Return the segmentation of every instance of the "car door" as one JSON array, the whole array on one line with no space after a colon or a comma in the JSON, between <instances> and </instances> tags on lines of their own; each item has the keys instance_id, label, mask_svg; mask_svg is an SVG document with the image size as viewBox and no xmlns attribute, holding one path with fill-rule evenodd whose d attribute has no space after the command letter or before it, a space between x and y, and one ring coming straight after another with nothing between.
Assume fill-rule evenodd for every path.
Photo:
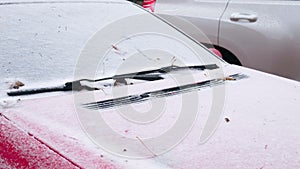
<instances>
[{"instance_id":1,"label":"car door","mask_svg":"<svg viewBox=\"0 0 300 169\"><path fill-rule=\"evenodd\" d=\"M298 80L300 80L300 59L298 49L297 47L300 41L300 36L299 32L300 24L299 20L300 0L295 0L291 1L285 0L230 0L229 4L221 20L220 28L219 45L233 53L240 61L242 65L275 74Z\"/></svg>"},{"instance_id":2,"label":"car door","mask_svg":"<svg viewBox=\"0 0 300 169\"><path fill-rule=\"evenodd\" d=\"M228 0L208 0L210 1L204 0L157 0L157 4L155 6L155 12L159 14L177 27L178 27L185 32L197 40L204 43L213 44L218 44L218 32L219 22L220 18L226 7Z\"/></svg>"}]
</instances>

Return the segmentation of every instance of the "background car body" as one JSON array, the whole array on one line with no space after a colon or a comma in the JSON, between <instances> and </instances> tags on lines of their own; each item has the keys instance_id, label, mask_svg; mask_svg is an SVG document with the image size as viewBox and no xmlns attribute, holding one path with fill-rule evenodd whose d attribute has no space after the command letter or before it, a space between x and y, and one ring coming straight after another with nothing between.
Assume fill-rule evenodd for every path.
<instances>
[{"instance_id":1,"label":"background car body","mask_svg":"<svg viewBox=\"0 0 300 169\"><path fill-rule=\"evenodd\" d=\"M299 17L300 1L284 0L212 0L208 1L204 0L157 0L155 7L155 11L163 17L170 21L177 26L199 41L208 44L215 45L223 54L224 59L230 63L239 64L248 67L271 73L300 81L300 59L298 46L300 42L300 35L298 31L300 27L300 22L296 19ZM208 38L197 35L195 29L188 28L189 25L179 20L175 20L169 16L179 16L190 22L203 32Z\"/></svg>"},{"instance_id":2,"label":"background car body","mask_svg":"<svg viewBox=\"0 0 300 169\"><path fill-rule=\"evenodd\" d=\"M240 73L245 74L249 78L233 81L225 81L219 86L207 86L207 88L164 98L157 99L158 102L166 101L165 108L167 116L163 116L156 121L161 125L153 125L145 129L145 124L136 126L119 117L119 107L114 107L101 111L86 110L82 105L95 99L99 101L120 96L145 92L152 89L163 89L176 86L179 82L174 83L173 78L118 87L114 88L121 93L111 93L111 86L95 91L45 93L26 97L7 97L6 92L5 79L1 79L0 130L0 168L142 168L148 169L189 168L264 168L300 168L300 135L298 131L300 126L300 95L300 83L294 81L250 69L228 64L220 60L207 49L181 33L155 16L132 4L124 1L108 1L104 0L99 2L91 1L16 3L0 3L0 24L2 25L0 33L0 52L2 77L20 79L25 83L25 87L46 86L64 82L66 79L75 80L73 75L82 50L90 39L105 26L130 16L145 14L142 20L132 20L136 22L145 21L146 33L152 32L160 34L164 33L164 37L172 36L190 46L194 51L198 51L202 60L206 59L218 65L222 73L214 76L214 70L206 70L195 73L200 81L217 78L224 78L233 74ZM94 142L87 134L78 118L78 111L83 111L87 117L94 113L103 115L108 123L117 127L124 137L131 137L136 138L136 133L159 135L162 129L167 129L178 120L177 114L182 102L181 96L186 98L188 103L195 103L191 95L198 96L197 105L191 105L179 112L184 118L190 113L189 109L199 108L199 115L194 120L193 127L186 133L186 137L170 150L155 156L145 148L146 152L153 156L145 159L125 158L127 153L131 151L129 144L118 144L118 140L110 140L110 144L122 148L118 157ZM216 106L223 108L219 119L214 120L218 125L212 136L203 143L199 144L199 138L211 114L211 109L215 108L212 103L221 99L221 103ZM165 48L170 47L170 52L175 51L188 59L192 57L189 50L181 50L176 43L164 43L156 39L144 38L145 43L139 43L136 47L156 45ZM144 102L122 106L127 110L134 108L144 110L149 102ZM133 60L135 64L131 64L130 68L152 69L148 67L138 67L150 62L148 58L144 58L144 62ZM108 137L112 134L108 131L98 132L100 137ZM185 80L186 74L177 73L179 80ZM159 60L170 59L168 55L161 55ZM122 30L126 31L132 25L123 25ZM109 42L105 47L110 50L114 50ZM98 64L93 62L84 68L88 71L92 64ZM157 44L146 44L152 40L156 40ZM105 41L113 35L106 34ZM152 53L152 57L156 58L158 53ZM180 130L173 133L176 137ZM86 74L91 78L95 74ZM227 97L220 97L225 92ZM116 56L114 51L110 56ZM100 59L96 57L91 59Z\"/></svg>"}]
</instances>

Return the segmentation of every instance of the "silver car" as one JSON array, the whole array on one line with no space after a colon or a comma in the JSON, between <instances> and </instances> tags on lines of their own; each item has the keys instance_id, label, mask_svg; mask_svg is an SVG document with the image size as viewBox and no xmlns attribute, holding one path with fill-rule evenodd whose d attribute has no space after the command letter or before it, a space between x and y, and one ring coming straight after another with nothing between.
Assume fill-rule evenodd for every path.
<instances>
[{"instance_id":1,"label":"silver car","mask_svg":"<svg viewBox=\"0 0 300 169\"><path fill-rule=\"evenodd\" d=\"M199 41L205 44L211 44L221 51L224 59L230 63L241 65L282 76L300 81L300 58L298 49L300 38L299 30L300 26L299 18L300 0L247 0L209 0L157 0L155 6L155 12L161 14L161 16L169 21ZM199 36L199 33L195 33L195 29L192 29L188 22L192 23L196 27L197 27L204 36ZM180 16L180 18L173 17Z\"/></svg>"}]
</instances>

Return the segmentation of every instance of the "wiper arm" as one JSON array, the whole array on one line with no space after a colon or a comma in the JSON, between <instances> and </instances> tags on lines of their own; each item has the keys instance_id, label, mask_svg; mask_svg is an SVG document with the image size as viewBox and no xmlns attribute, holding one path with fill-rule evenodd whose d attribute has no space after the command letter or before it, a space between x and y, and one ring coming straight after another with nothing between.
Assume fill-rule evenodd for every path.
<instances>
[{"instance_id":1,"label":"wiper arm","mask_svg":"<svg viewBox=\"0 0 300 169\"><path fill-rule=\"evenodd\" d=\"M21 90L15 90L7 92L8 97L9 96L15 96L26 95L42 93L48 92L67 91L79 91L84 89L89 90L98 90L98 88L94 88L80 84L84 81L91 82L96 82L108 80L126 79L124 78L132 79L150 81L160 80L164 78L160 76L160 75L175 71L187 69L206 70L210 70L220 68L215 64L211 64L209 65L205 65L185 66L173 66L175 65L150 70L142 71L131 73L116 75L99 79L94 80L88 79L82 79L70 82L65 83L64 85L53 87L47 87L31 89ZM158 73L159 74L154 74L154 73Z\"/></svg>"},{"instance_id":2,"label":"wiper arm","mask_svg":"<svg viewBox=\"0 0 300 169\"><path fill-rule=\"evenodd\" d=\"M156 69L149 70L137 72L112 76L115 78L130 78L135 79L139 77L137 76L144 75L154 73L166 74L167 73L174 71L184 70L187 69L204 70L211 70L219 68L216 64L209 64L207 65L203 65L185 66L177 66L173 65L165 67L163 67ZM100 81L110 79L112 78L110 77L101 79L94 80L96 81Z\"/></svg>"},{"instance_id":3,"label":"wiper arm","mask_svg":"<svg viewBox=\"0 0 300 169\"><path fill-rule=\"evenodd\" d=\"M83 89L90 90L97 90L97 89L86 86L81 85L80 81L74 81L72 82L68 82L63 85L60 86L50 87L35 88L31 89L19 90L8 91L7 94L9 96L15 96L26 95L42 93L50 92L65 91L78 90L78 91Z\"/></svg>"},{"instance_id":4,"label":"wiper arm","mask_svg":"<svg viewBox=\"0 0 300 169\"><path fill-rule=\"evenodd\" d=\"M7 94L9 96L13 96L28 95L42 93L52 92L65 91L80 91L84 89L89 91L96 90L100 90L97 88L95 88L80 84L84 81L91 82L95 82L107 80L112 79L116 80L124 78L130 78L129 76L112 76L114 77L109 77L95 80L87 79L82 79L70 82L67 82L63 85L51 87L34 88L32 89L16 90L8 91ZM144 80L151 81L163 79L163 78L157 75L138 75L131 78L133 79Z\"/></svg>"}]
</instances>

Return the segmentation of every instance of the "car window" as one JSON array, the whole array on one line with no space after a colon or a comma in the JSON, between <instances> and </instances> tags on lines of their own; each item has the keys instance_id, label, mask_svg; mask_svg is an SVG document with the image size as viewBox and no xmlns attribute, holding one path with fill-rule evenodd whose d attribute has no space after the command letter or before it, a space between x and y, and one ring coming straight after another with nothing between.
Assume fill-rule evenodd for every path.
<instances>
[{"instance_id":1,"label":"car window","mask_svg":"<svg viewBox=\"0 0 300 169\"><path fill-rule=\"evenodd\" d=\"M116 74L116 67L122 65L126 65L122 71L132 71L153 66L171 64L173 56L186 64L202 64L206 62L222 64L220 60L198 44L159 19L155 16L145 11L126 2L104 3L106 2L92 3L93 2L86 3L74 2L72 3L30 3L4 4L0 5L0 23L1 27L0 35L1 79L0 90L1 88L1 96L5 98L7 89L11 88L12 83L19 81L25 84L25 88L29 87L59 84L68 80L75 80L74 73L76 69L84 69L83 74L79 75L91 78ZM87 61L87 59L81 57L83 51L89 41L96 33L106 29L107 34L103 35L103 40L108 42L103 46L99 44L100 48L104 48L103 52L93 57L97 63L91 60L89 64L82 67L77 63ZM143 51L148 55L155 57L156 61L150 59L145 57L142 59L137 58L124 62L124 58L120 57L119 48L130 54L132 56L143 55ZM122 19L129 23L127 26L115 24ZM125 32L125 34L107 30L115 27L115 31ZM89 69L96 66L97 68L96 73ZM106 57L105 61L99 61L102 56ZM135 22L134 18L140 19L140 22ZM166 53L169 53L168 57L162 56ZM131 38L135 42L130 42ZM116 44L120 45L118 47L114 46Z\"/></svg>"}]
</instances>

